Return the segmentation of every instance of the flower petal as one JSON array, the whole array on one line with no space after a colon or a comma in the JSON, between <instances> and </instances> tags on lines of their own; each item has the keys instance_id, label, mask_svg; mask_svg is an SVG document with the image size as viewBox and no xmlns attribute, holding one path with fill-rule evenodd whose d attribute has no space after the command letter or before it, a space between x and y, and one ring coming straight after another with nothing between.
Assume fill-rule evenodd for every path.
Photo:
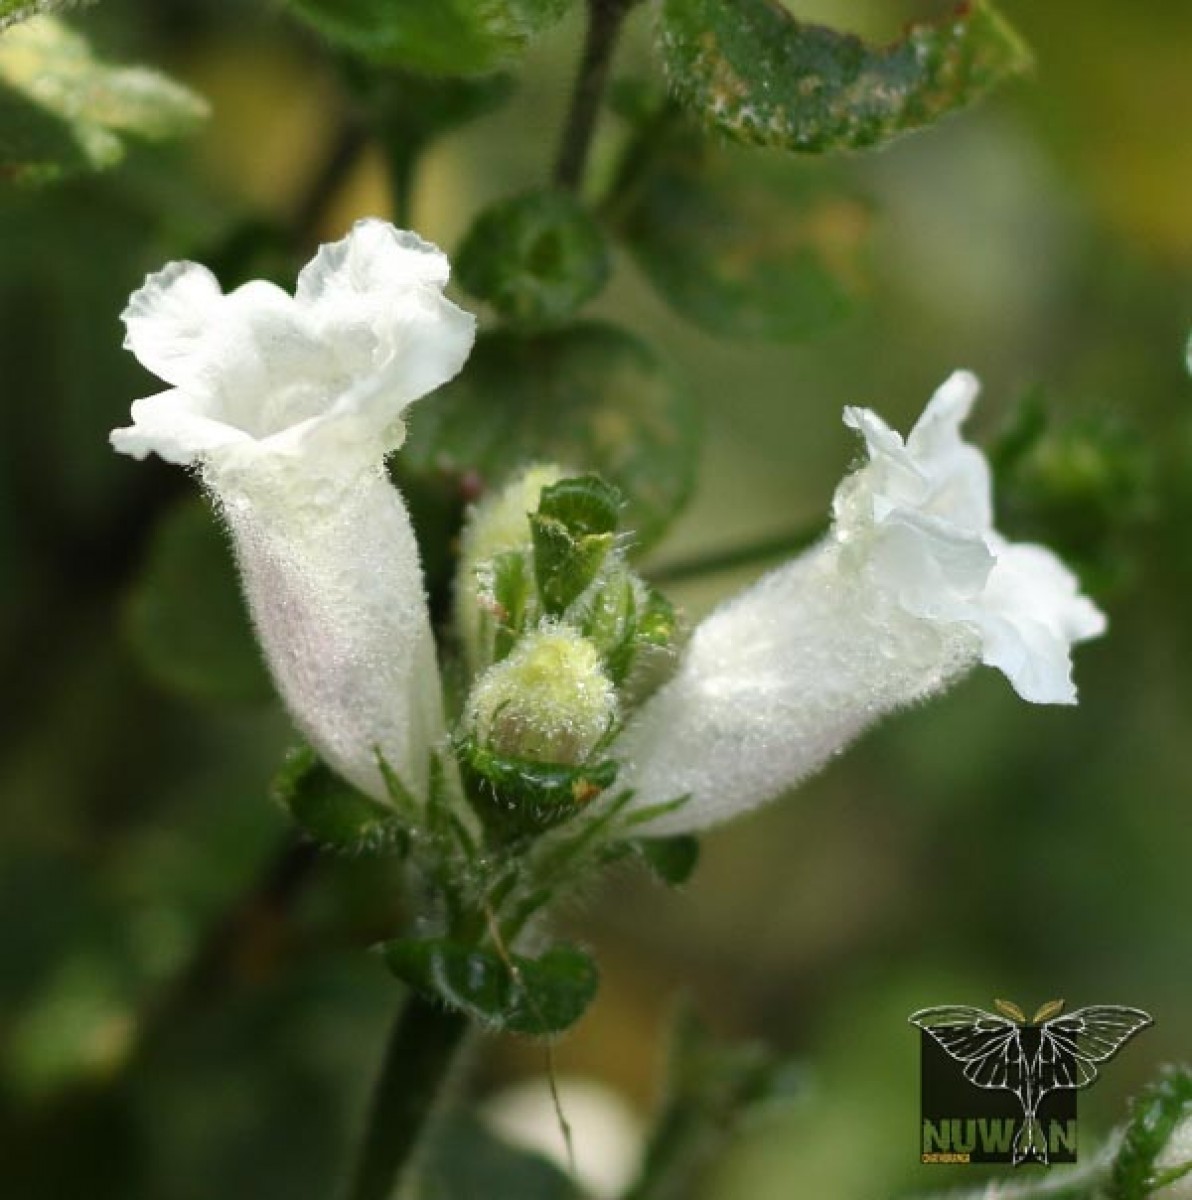
<instances>
[{"instance_id":1,"label":"flower petal","mask_svg":"<svg viewBox=\"0 0 1192 1200\"><path fill-rule=\"evenodd\" d=\"M210 453L237 445L248 446L253 441L248 435L221 421L211 419L204 413L201 401L178 389L173 389L132 402L133 426L113 430L110 435L111 446L119 452L141 460L153 452L168 462L185 466L197 463Z\"/></svg>"},{"instance_id":2,"label":"flower petal","mask_svg":"<svg viewBox=\"0 0 1192 1200\"><path fill-rule=\"evenodd\" d=\"M1075 704L1076 690L1072 682L1071 646L1102 635L1108 626L1105 616L1089 599L1080 594L1078 578L1049 550L1039 545L1000 543L991 577L982 597L979 624L983 639L983 663L1001 669L1021 697L1033 703Z\"/></svg>"},{"instance_id":3,"label":"flower petal","mask_svg":"<svg viewBox=\"0 0 1192 1200\"><path fill-rule=\"evenodd\" d=\"M133 293L121 317L126 327L125 348L130 350L146 368L165 381L178 386L198 385L201 381L201 365L211 325L217 318L223 297L219 282L207 268L193 262L173 262L147 277L142 287Z\"/></svg>"}]
</instances>

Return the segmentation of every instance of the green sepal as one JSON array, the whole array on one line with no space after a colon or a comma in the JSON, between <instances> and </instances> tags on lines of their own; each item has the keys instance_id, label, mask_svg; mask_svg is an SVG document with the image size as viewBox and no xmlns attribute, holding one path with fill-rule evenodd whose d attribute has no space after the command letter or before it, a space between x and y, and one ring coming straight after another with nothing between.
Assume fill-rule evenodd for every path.
<instances>
[{"instance_id":1,"label":"green sepal","mask_svg":"<svg viewBox=\"0 0 1192 1200\"><path fill-rule=\"evenodd\" d=\"M507 655L526 628L534 597L533 592L532 568L527 555L520 551L508 551L494 557L489 564L491 575L491 601L495 609L491 616L493 631L492 662L500 661Z\"/></svg>"},{"instance_id":2,"label":"green sepal","mask_svg":"<svg viewBox=\"0 0 1192 1200\"><path fill-rule=\"evenodd\" d=\"M660 881L672 887L678 887L689 881L698 865L700 854L700 843L694 835L677 835L668 837L639 839L631 844L644 863Z\"/></svg>"},{"instance_id":3,"label":"green sepal","mask_svg":"<svg viewBox=\"0 0 1192 1200\"><path fill-rule=\"evenodd\" d=\"M390 972L422 994L458 1010L488 1028L534 1036L546 1036L566 1030L582 1016L598 990L599 976L594 960L577 948L566 945L556 945L537 958L502 954L445 938L429 939L408 938L391 941L382 948Z\"/></svg>"},{"instance_id":4,"label":"green sepal","mask_svg":"<svg viewBox=\"0 0 1192 1200\"><path fill-rule=\"evenodd\" d=\"M869 147L930 123L981 96L1005 80L1026 71L1033 61L1026 46L988 0L972 0L937 22L915 25L888 47L871 47L855 36L800 21L775 0L665 0L661 21L660 46L672 91L681 103L723 134L747 144L810 152Z\"/></svg>"},{"instance_id":5,"label":"green sepal","mask_svg":"<svg viewBox=\"0 0 1192 1200\"><path fill-rule=\"evenodd\" d=\"M561 481L542 490L538 511L529 516L533 542L537 588L544 611L551 616L561 615L590 585L599 572L615 542L621 499L616 489L594 474Z\"/></svg>"},{"instance_id":6,"label":"green sepal","mask_svg":"<svg viewBox=\"0 0 1192 1200\"><path fill-rule=\"evenodd\" d=\"M479 746L469 737L458 742L457 753L466 790L473 799L486 828L500 841L537 835L568 821L584 810L615 781L618 765L612 760L577 766L502 756Z\"/></svg>"},{"instance_id":7,"label":"green sepal","mask_svg":"<svg viewBox=\"0 0 1192 1200\"><path fill-rule=\"evenodd\" d=\"M583 634L601 651L608 676L617 684L622 683L628 674L634 659L635 641L638 631L637 583L628 571L616 572L600 586L580 624Z\"/></svg>"},{"instance_id":8,"label":"green sepal","mask_svg":"<svg viewBox=\"0 0 1192 1200\"><path fill-rule=\"evenodd\" d=\"M606 239L594 219L575 198L564 192L548 190L527 193L497 203L479 215L461 246L455 261L455 276L461 286L513 324L531 328L560 324L573 316L604 287L610 272L610 258Z\"/></svg>"},{"instance_id":9,"label":"green sepal","mask_svg":"<svg viewBox=\"0 0 1192 1200\"><path fill-rule=\"evenodd\" d=\"M355 854L376 853L405 854L409 847L409 829L393 810L361 793L337 775L309 748L303 747L289 754L271 789L274 797L290 814L298 826L313 840L326 848Z\"/></svg>"},{"instance_id":10,"label":"green sepal","mask_svg":"<svg viewBox=\"0 0 1192 1200\"><path fill-rule=\"evenodd\" d=\"M1177 1126L1192 1117L1192 1072L1183 1067L1170 1066L1164 1069L1157 1080L1148 1085L1132 1102L1129 1121L1111 1169L1107 1190L1107 1200L1146 1200L1160 1184L1156 1164Z\"/></svg>"}]
</instances>

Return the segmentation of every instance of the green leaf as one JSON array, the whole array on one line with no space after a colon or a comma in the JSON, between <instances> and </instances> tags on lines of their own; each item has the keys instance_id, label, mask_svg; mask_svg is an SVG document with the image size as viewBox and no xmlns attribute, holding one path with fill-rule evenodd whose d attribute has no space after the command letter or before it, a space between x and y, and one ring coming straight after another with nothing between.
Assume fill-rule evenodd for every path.
<instances>
[{"instance_id":1,"label":"green leaf","mask_svg":"<svg viewBox=\"0 0 1192 1200\"><path fill-rule=\"evenodd\" d=\"M557 462L571 470L592 470L614 484L625 497L624 526L635 534L635 549L647 546L659 536L679 512L691 489L698 441L696 417L687 392L647 346L629 334L606 324L583 324L532 337L505 331L481 335L465 371L413 417L409 439L395 460L395 473L406 488L418 529L435 527L434 497L462 490L462 481L477 478L494 487L525 465L542 461Z\"/></svg>"},{"instance_id":2,"label":"green leaf","mask_svg":"<svg viewBox=\"0 0 1192 1200\"><path fill-rule=\"evenodd\" d=\"M592 584L614 543L621 498L617 490L594 475L563 480L543 489L537 512L528 515L533 540L537 588L545 611L550 615L559 616Z\"/></svg>"},{"instance_id":3,"label":"green leaf","mask_svg":"<svg viewBox=\"0 0 1192 1200\"><path fill-rule=\"evenodd\" d=\"M649 1139L639 1177L626 1194L625 1200L679 1200L692 1194L701 1172L753 1117L765 1109L788 1104L802 1094L804 1083L802 1072L789 1062L781 1060L761 1044L723 1044L714 1039L686 1003L675 1014L666 1093Z\"/></svg>"},{"instance_id":4,"label":"green leaf","mask_svg":"<svg viewBox=\"0 0 1192 1200\"><path fill-rule=\"evenodd\" d=\"M432 1135L419 1181L419 1195L425 1200L525 1200L576 1200L575 1187L568 1176L543 1158L508 1144L488 1131L474 1118L458 1115L451 1117Z\"/></svg>"},{"instance_id":5,"label":"green leaf","mask_svg":"<svg viewBox=\"0 0 1192 1200\"><path fill-rule=\"evenodd\" d=\"M259 653L241 597L230 547L216 518L202 501L188 499L167 512L156 528L143 571L126 602L124 628L133 653L149 676L162 686L191 699L208 702L263 701L273 697L273 689Z\"/></svg>"},{"instance_id":6,"label":"green leaf","mask_svg":"<svg viewBox=\"0 0 1192 1200\"><path fill-rule=\"evenodd\" d=\"M479 215L460 248L455 264L457 281L475 297L488 303L508 321L530 328L558 324L571 317L604 287L610 271L609 254L605 239L594 219L574 197L562 192L550 190L529 193L502 201Z\"/></svg>"},{"instance_id":7,"label":"green leaf","mask_svg":"<svg viewBox=\"0 0 1192 1200\"><path fill-rule=\"evenodd\" d=\"M88 0L0 0L0 32L11 26L35 16L71 7L76 3L84 3Z\"/></svg>"},{"instance_id":8,"label":"green leaf","mask_svg":"<svg viewBox=\"0 0 1192 1200\"><path fill-rule=\"evenodd\" d=\"M1028 49L988 0L972 0L937 23L914 25L897 41L885 47L871 47L857 37L798 21L777 0L664 0L660 45L671 89L680 102L717 130L745 144L812 152L869 147L928 124L979 97L1004 80L1024 72L1032 64Z\"/></svg>"},{"instance_id":9,"label":"green leaf","mask_svg":"<svg viewBox=\"0 0 1192 1200\"><path fill-rule=\"evenodd\" d=\"M568 6L571 0L291 0L292 10L335 45L377 62L399 65L432 74L481 74L515 61L529 41L557 20Z\"/></svg>"},{"instance_id":10,"label":"green leaf","mask_svg":"<svg viewBox=\"0 0 1192 1200\"><path fill-rule=\"evenodd\" d=\"M542 1036L564 1031L578 1020L593 999L598 988L598 970L590 957L572 946L555 946L536 959L513 954L507 961L494 951L484 950L446 939L399 939L384 946L385 959L392 973L419 991L461 1011L485 1026L510 1032Z\"/></svg>"},{"instance_id":11,"label":"green leaf","mask_svg":"<svg viewBox=\"0 0 1192 1200\"><path fill-rule=\"evenodd\" d=\"M870 225L870 208L844 185L789 159L772 159L710 143L671 110L647 123L630 149L607 213L648 280L678 313L710 333L726 337L789 341L813 336L848 314L864 287L863 254Z\"/></svg>"},{"instance_id":12,"label":"green leaf","mask_svg":"<svg viewBox=\"0 0 1192 1200\"><path fill-rule=\"evenodd\" d=\"M22 182L43 182L72 172L109 167L124 157L123 135L156 141L192 132L208 114L205 100L160 73L141 67L111 67L94 58L85 39L51 16L9 30L0 41L0 179L7 177Z\"/></svg>"},{"instance_id":13,"label":"green leaf","mask_svg":"<svg viewBox=\"0 0 1192 1200\"><path fill-rule=\"evenodd\" d=\"M645 863L662 882L675 887L685 884L692 876L699 862L700 846L698 839L690 834L661 838L643 839L634 843L635 848Z\"/></svg>"},{"instance_id":14,"label":"green leaf","mask_svg":"<svg viewBox=\"0 0 1192 1200\"><path fill-rule=\"evenodd\" d=\"M1129 1122L1111 1170L1107 1200L1147 1200L1155 1186L1156 1162L1166 1147L1175 1128L1183 1121L1192 1117L1192 1073L1181 1067L1169 1067L1132 1102Z\"/></svg>"},{"instance_id":15,"label":"green leaf","mask_svg":"<svg viewBox=\"0 0 1192 1200\"><path fill-rule=\"evenodd\" d=\"M355 853L372 853L404 850L408 842L408 832L392 810L364 795L338 776L307 747L291 753L272 787L273 796L290 814L303 831L316 842L328 848Z\"/></svg>"}]
</instances>

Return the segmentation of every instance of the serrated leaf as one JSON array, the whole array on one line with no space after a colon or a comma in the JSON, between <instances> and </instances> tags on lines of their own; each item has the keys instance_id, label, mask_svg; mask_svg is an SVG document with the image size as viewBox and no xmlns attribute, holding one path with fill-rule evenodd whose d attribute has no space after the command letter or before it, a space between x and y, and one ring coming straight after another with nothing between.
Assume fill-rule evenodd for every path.
<instances>
[{"instance_id":1,"label":"serrated leaf","mask_svg":"<svg viewBox=\"0 0 1192 1200\"><path fill-rule=\"evenodd\" d=\"M596 994L600 977L591 958L573 946L555 946L536 959L514 954L507 961L495 951L483 950L446 939L402 939L388 943L383 949L389 969L411 987L464 1013L485 1026L510 1032L539 1036L562 1032L578 1020Z\"/></svg>"},{"instance_id":2,"label":"serrated leaf","mask_svg":"<svg viewBox=\"0 0 1192 1200\"><path fill-rule=\"evenodd\" d=\"M1182 1067L1167 1067L1160 1076L1132 1101L1129 1121L1111 1170L1107 1192L1109 1200L1147 1200L1155 1183L1156 1163L1178 1125L1192 1116L1192 1073Z\"/></svg>"},{"instance_id":3,"label":"serrated leaf","mask_svg":"<svg viewBox=\"0 0 1192 1200\"><path fill-rule=\"evenodd\" d=\"M559 616L584 592L596 577L614 544L621 498L616 490L595 475L563 480L542 490L538 511L528 515L534 547L535 574L538 592L547 615Z\"/></svg>"},{"instance_id":4,"label":"serrated leaf","mask_svg":"<svg viewBox=\"0 0 1192 1200\"><path fill-rule=\"evenodd\" d=\"M124 627L131 649L147 674L162 686L188 698L206 702L265 701L275 694L255 641L241 596L228 540L206 503L189 498L166 513L156 528L142 572L127 600Z\"/></svg>"},{"instance_id":5,"label":"serrated leaf","mask_svg":"<svg viewBox=\"0 0 1192 1200\"><path fill-rule=\"evenodd\" d=\"M1060 1014L1063 1010L1065 1002L1061 999L1056 999L1045 1003L1037 1010L1032 1019L1031 1024L1038 1024Z\"/></svg>"},{"instance_id":6,"label":"serrated leaf","mask_svg":"<svg viewBox=\"0 0 1192 1200\"><path fill-rule=\"evenodd\" d=\"M871 222L870 209L851 189L789 160L760 159L751 153L711 143L684 122L664 113L641 130L641 151L629 155L607 212L640 268L663 298L681 315L716 336L779 341L799 340L823 331L848 314L864 289L863 255Z\"/></svg>"},{"instance_id":7,"label":"serrated leaf","mask_svg":"<svg viewBox=\"0 0 1192 1200\"><path fill-rule=\"evenodd\" d=\"M480 213L461 246L455 262L456 279L463 287L510 322L531 328L559 324L573 316L604 287L610 272L609 252L603 233L587 210L570 194L552 190L531 192L505 200Z\"/></svg>"},{"instance_id":8,"label":"serrated leaf","mask_svg":"<svg viewBox=\"0 0 1192 1200\"><path fill-rule=\"evenodd\" d=\"M290 0L294 12L334 44L376 62L399 65L432 74L481 74L515 61L529 41L555 22L567 8L571 0L332 0Z\"/></svg>"},{"instance_id":9,"label":"serrated leaf","mask_svg":"<svg viewBox=\"0 0 1192 1200\"><path fill-rule=\"evenodd\" d=\"M672 887L680 886L691 878L699 862L700 846L698 839L690 834L661 838L643 839L633 844L644 862L661 881Z\"/></svg>"},{"instance_id":10,"label":"serrated leaf","mask_svg":"<svg viewBox=\"0 0 1192 1200\"><path fill-rule=\"evenodd\" d=\"M0 176L23 182L40 182L74 172L109 167L124 157L123 135L155 141L191 133L207 115L207 103L191 91L156 71L140 67L111 67L94 57L86 40L53 17L38 17L5 33L0 43Z\"/></svg>"},{"instance_id":11,"label":"serrated leaf","mask_svg":"<svg viewBox=\"0 0 1192 1200\"><path fill-rule=\"evenodd\" d=\"M481 335L465 371L412 418L410 435L393 468L407 492L419 529L436 527L435 498L458 489L458 481L477 477L494 487L529 463L547 461L575 470L592 470L615 485L626 499L622 525L633 533L635 550L654 542L679 512L691 489L698 441L697 420L688 393L648 347L628 333L606 324L587 323L531 337L505 331Z\"/></svg>"},{"instance_id":12,"label":"serrated leaf","mask_svg":"<svg viewBox=\"0 0 1192 1200\"><path fill-rule=\"evenodd\" d=\"M741 143L808 152L864 148L926 125L981 96L1006 79L1024 72L1032 62L1024 43L987 0L972 0L938 22L912 26L899 40L885 47L871 47L857 37L799 21L776 0L666 0L662 14L660 45L671 89L680 102L710 125Z\"/></svg>"},{"instance_id":13,"label":"serrated leaf","mask_svg":"<svg viewBox=\"0 0 1192 1200\"><path fill-rule=\"evenodd\" d=\"M364 795L338 776L309 749L305 748L291 754L273 783L272 794L308 836L324 847L354 853L371 853L404 849L408 835L394 811Z\"/></svg>"},{"instance_id":14,"label":"serrated leaf","mask_svg":"<svg viewBox=\"0 0 1192 1200\"><path fill-rule=\"evenodd\" d=\"M1020 1024L1026 1024L1027 1020L1026 1016L1022 1009L1012 1002L1001 999L994 999L994 1005L995 1009L1004 1016Z\"/></svg>"}]
</instances>

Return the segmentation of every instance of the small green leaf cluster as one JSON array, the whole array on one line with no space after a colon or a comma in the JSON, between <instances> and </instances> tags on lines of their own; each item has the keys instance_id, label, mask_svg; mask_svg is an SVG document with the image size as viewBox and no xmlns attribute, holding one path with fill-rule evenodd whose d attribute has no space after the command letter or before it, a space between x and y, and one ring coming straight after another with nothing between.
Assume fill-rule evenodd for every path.
<instances>
[{"instance_id":1,"label":"small green leaf cluster","mask_svg":"<svg viewBox=\"0 0 1192 1200\"><path fill-rule=\"evenodd\" d=\"M620 529L625 502L617 489L594 474L567 477L557 466L533 466L473 507L462 535L455 608L454 675L461 698L455 737L433 755L429 800L419 802L380 759L389 799L381 803L350 788L309 751L297 752L278 778L274 793L306 835L332 852L389 856L406 866L419 917L414 934L385 944L382 954L391 970L408 985L486 1026L534 1036L558 1033L577 1020L597 991L597 969L581 949L558 944L529 955L520 946L539 913L588 874L616 860L637 859L665 883L682 884L695 868L699 848L693 837L640 841L633 834L660 809L626 810L633 793L616 789L617 765L607 750L626 713L670 654L677 624L670 604L636 574L626 558L630 539Z\"/></svg>"},{"instance_id":2,"label":"small green leaf cluster","mask_svg":"<svg viewBox=\"0 0 1192 1200\"><path fill-rule=\"evenodd\" d=\"M465 782L488 823L505 838L535 833L571 819L614 783L616 767L602 757L645 677L667 654L677 628L670 603L631 569L618 530L624 502L618 490L594 474L565 478L559 468L539 466L516 476L502 491L476 505L466 523L455 589L457 626L464 671L472 680L465 706L460 749Z\"/></svg>"}]
</instances>

